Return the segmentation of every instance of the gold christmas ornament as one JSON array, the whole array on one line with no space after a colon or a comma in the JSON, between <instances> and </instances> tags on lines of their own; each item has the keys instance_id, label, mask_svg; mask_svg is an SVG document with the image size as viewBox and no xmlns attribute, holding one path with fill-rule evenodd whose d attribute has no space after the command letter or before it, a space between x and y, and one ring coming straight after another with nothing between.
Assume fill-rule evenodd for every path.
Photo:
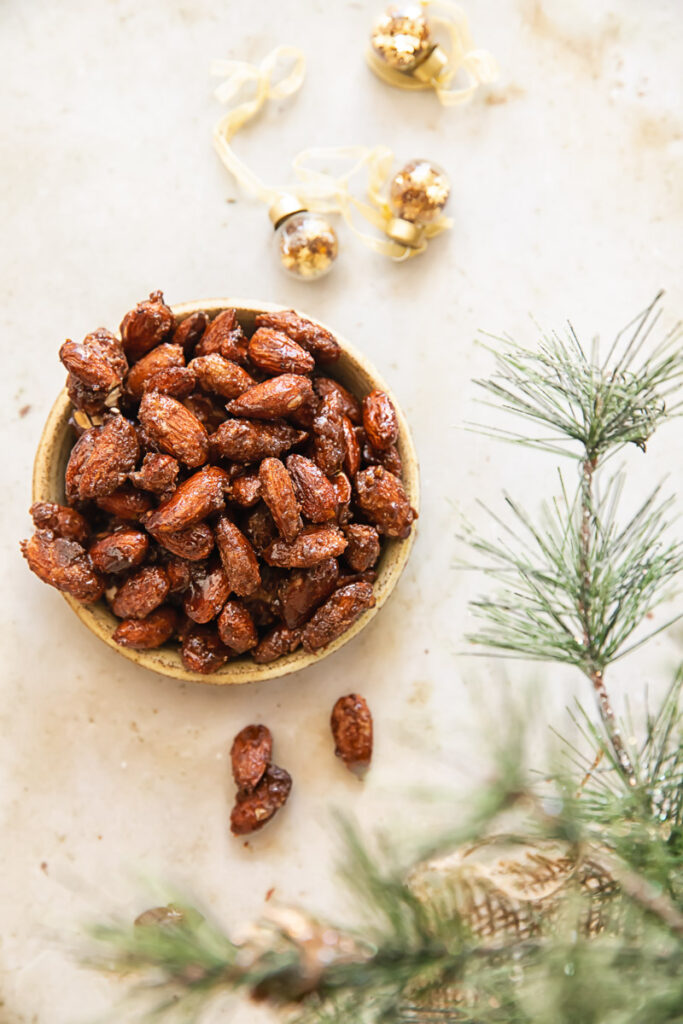
<instances>
[{"instance_id":1,"label":"gold christmas ornament","mask_svg":"<svg viewBox=\"0 0 683 1024\"><path fill-rule=\"evenodd\" d=\"M305 280L310 280L324 276L331 270L338 253L338 243L337 236L333 228L323 216L306 210L289 215L282 220L276 228L276 235L279 258L284 269L295 277Z\"/></svg>"},{"instance_id":2,"label":"gold christmas ornament","mask_svg":"<svg viewBox=\"0 0 683 1024\"><path fill-rule=\"evenodd\" d=\"M402 72L411 71L421 60L425 58L433 47L430 36L430 31L423 8L418 3L399 7L391 7L382 15L376 21L371 34L371 45L376 55L390 67Z\"/></svg>"},{"instance_id":3,"label":"gold christmas ornament","mask_svg":"<svg viewBox=\"0 0 683 1024\"><path fill-rule=\"evenodd\" d=\"M479 86L496 80L498 73L496 61L488 51L474 47L467 18L463 10L449 0L421 0L423 2L390 7L376 20L371 33L367 56L370 67L383 81L399 88L415 90L434 89L443 105L450 106L468 102ZM443 46L435 37L435 33L443 35Z\"/></svg>"},{"instance_id":4,"label":"gold christmas ornament","mask_svg":"<svg viewBox=\"0 0 683 1024\"><path fill-rule=\"evenodd\" d=\"M433 222L440 217L449 197L450 191L450 183L447 176L443 170L427 160L419 159L408 162L392 179L389 190L389 203L395 215L388 227L387 234L395 240L411 244L411 239L421 240L424 226Z\"/></svg>"},{"instance_id":5,"label":"gold christmas ornament","mask_svg":"<svg viewBox=\"0 0 683 1024\"><path fill-rule=\"evenodd\" d=\"M443 170L426 160L413 160L392 178L393 153L385 147L321 147L304 150L292 161L297 183L284 190L265 185L235 153L230 142L243 125L255 116L270 98L281 99L299 90L305 75L304 55L291 48L279 47L257 65L231 61L216 62L213 71L226 79L215 92L221 102L230 102L245 85L254 84L255 97L229 109L214 130L214 145L223 163L247 192L268 205L270 218L274 226L278 256L283 269L302 280L314 280L328 273L338 256L338 237L327 215L340 215L354 234L370 248L399 262L424 252L430 239L452 226L442 212L451 187ZM363 170L368 174L367 200L357 198L349 182ZM379 238L357 228L358 215L380 232ZM291 70L276 82L277 70L284 60L291 62Z\"/></svg>"}]
</instances>

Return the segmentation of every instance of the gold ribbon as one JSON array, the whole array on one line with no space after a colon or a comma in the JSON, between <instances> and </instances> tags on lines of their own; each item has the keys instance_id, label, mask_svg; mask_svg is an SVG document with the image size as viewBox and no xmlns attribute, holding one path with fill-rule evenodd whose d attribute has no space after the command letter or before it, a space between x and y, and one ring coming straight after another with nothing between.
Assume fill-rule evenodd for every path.
<instances>
[{"instance_id":1,"label":"gold ribbon","mask_svg":"<svg viewBox=\"0 0 683 1024\"><path fill-rule=\"evenodd\" d=\"M283 99L297 92L305 78L305 58L299 49L283 46L275 49L258 64L236 61L215 61L211 68L212 74L225 78L215 91L216 98L223 103L231 103L245 86L254 86L254 96L230 108L215 126L213 137L216 150L222 162L245 191L270 206L287 194L294 195L303 209L340 215L353 233L370 249L398 261L405 261L424 251L429 239L452 226L451 220L443 215L424 227L419 245L412 247L401 245L386 238L387 227L395 217L385 197L394 157L386 146L366 147L359 146L317 147L304 150L293 159L293 167L299 183L292 187L280 188L267 185L236 155L230 143L238 131L259 113L269 99ZM356 197L350 189L350 180L365 167L368 175L366 202ZM386 236L379 238L360 229L356 223L358 215ZM321 169L316 164L329 165L341 162L349 165L337 175ZM288 62L291 70L283 74L282 65Z\"/></svg>"},{"instance_id":2,"label":"gold ribbon","mask_svg":"<svg viewBox=\"0 0 683 1024\"><path fill-rule=\"evenodd\" d=\"M421 0L420 5L428 16L430 25L443 29L448 37L448 45L445 51L446 64L436 70L433 77L424 80L415 76L414 70L400 71L392 68L381 59L369 45L367 52L367 60L372 70L386 83L405 90L423 90L433 88L442 104L449 107L463 104L469 101L479 86L494 82L498 76L498 66L494 57L489 51L474 47L467 16L461 8L450 0ZM455 88L451 84L458 74L464 75L467 80L465 85ZM430 61L428 56L424 63Z\"/></svg>"}]
</instances>

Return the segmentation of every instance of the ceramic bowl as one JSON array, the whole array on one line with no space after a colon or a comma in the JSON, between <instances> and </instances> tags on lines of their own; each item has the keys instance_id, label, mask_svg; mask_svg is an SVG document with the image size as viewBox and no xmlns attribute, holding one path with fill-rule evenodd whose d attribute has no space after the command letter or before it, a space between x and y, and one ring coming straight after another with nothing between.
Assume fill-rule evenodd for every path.
<instances>
[{"instance_id":1,"label":"ceramic bowl","mask_svg":"<svg viewBox=\"0 0 683 1024\"><path fill-rule=\"evenodd\" d=\"M216 673L205 675L190 671L184 667L178 648L170 644L153 650L140 651L122 647L114 643L112 635L118 623L104 601L85 606L65 593L64 598L87 628L120 655L147 669L176 679L217 685L240 684L276 678L305 668L326 658L354 638L383 607L393 590L406 564L416 532L414 526L408 539L385 539L376 569L378 574L374 589L376 605L362 615L345 633L319 652L310 655L301 649L268 664L255 664L247 654L228 662ZM408 425L395 398L368 359L337 333L332 331L342 349L341 359L332 366L330 373L356 395L363 396L375 387L389 394L396 408L399 426L398 448L403 462L403 480L408 499L415 509L419 510L419 489L417 461ZM33 486L33 501L53 501L64 503L64 471L75 438L69 423L72 407L65 389L60 394L49 415L38 448L34 465ZM256 314L265 311L278 311L289 308L263 302L252 302L236 299L215 299L171 306L176 317L180 320L202 309L212 317L227 308L236 308L240 323L248 335L253 331ZM300 314L319 323L304 313Z\"/></svg>"}]
</instances>

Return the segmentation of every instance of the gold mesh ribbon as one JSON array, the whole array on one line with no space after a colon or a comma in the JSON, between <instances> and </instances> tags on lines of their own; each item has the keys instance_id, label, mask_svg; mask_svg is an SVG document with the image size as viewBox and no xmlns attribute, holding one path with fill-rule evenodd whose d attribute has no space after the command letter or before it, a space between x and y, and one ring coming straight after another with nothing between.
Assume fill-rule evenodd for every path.
<instances>
[{"instance_id":1,"label":"gold mesh ribbon","mask_svg":"<svg viewBox=\"0 0 683 1024\"><path fill-rule=\"evenodd\" d=\"M236 154L231 143L236 134L263 109L268 100L285 98L296 93L303 83L305 75L305 57L298 49L283 46L275 49L258 64L236 61L214 61L211 73L224 78L214 94L221 103L232 103L246 86L253 88L254 96L232 106L216 125L213 133L214 145L222 162L244 190L270 207L285 195L294 195L303 210L340 215L353 233L370 249L398 261L405 261L424 251L429 240L452 226L452 220L442 215L424 227L419 245L408 247L386 238L387 226L396 215L392 212L385 195L391 176L393 153L385 146L368 147L358 146L316 147L304 150L295 157L292 164L297 180L294 186L278 187L266 185ZM350 182L362 169L367 169L367 200L361 200L351 191ZM357 223L359 217L380 231L385 237L377 237L361 229ZM340 164L344 168L333 174L326 168ZM290 67L283 74L283 64Z\"/></svg>"},{"instance_id":2,"label":"gold mesh ribbon","mask_svg":"<svg viewBox=\"0 0 683 1024\"><path fill-rule=\"evenodd\" d=\"M450 107L467 103L481 85L493 83L498 78L498 67L494 56L487 50L475 47L465 12L450 0L421 0L420 5L428 16L430 25L443 31L448 40L445 49L446 63L436 71L434 77L425 80L415 76L412 71L402 71L392 68L381 59L370 46L366 55L371 69L386 83L405 90L417 90L434 89L442 105ZM458 75L465 78L465 84L456 87L453 83Z\"/></svg>"}]
</instances>

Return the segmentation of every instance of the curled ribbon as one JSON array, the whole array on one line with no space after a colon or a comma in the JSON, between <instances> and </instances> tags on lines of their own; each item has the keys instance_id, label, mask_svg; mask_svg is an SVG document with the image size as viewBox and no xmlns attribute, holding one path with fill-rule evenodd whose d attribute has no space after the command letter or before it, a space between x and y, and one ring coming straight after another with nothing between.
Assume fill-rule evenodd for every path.
<instances>
[{"instance_id":1,"label":"curled ribbon","mask_svg":"<svg viewBox=\"0 0 683 1024\"><path fill-rule=\"evenodd\" d=\"M246 85L255 87L253 97L231 107L215 126L212 140L220 159L236 180L249 194L271 206L286 193L295 196L302 208L320 213L332 213L340 215L353 233L370 249L399 261L407 260L424 251L429 239L452 226L451 220L443 215L425 226L419 246L408 247L386 239L386 230L394 216L385 196L393 162L393 153L386 146L366 147L361 146L315 147L304 150L293 159L293 166L298 182L292 187L275 187L265 184L235 153L231 143L237 132L260 112L268 100L285 98L297 92L305 78L305 59L300 50L285 46L276 48L257 65L246 62L221 60L212 63L211 73L224 79L214 92L221 103L230 103ZM368 202L360 200L350 191L350 180L366 167ZM385 235L379 238L360 229L355 222L358 215ZM336 175L320 168L340 163L348 164L347 169ZM284 74L278 72L284 62L291 62L290 70Z\"/></svg>"},{"instance_id":2,"label":"curled ribbon","mask_svg":"<svg viewBox=\"0 0 683 1024\"><path fill-rule=\"evenodd\" d=\"M367 60L373 71L387 84L407 90L423 90L433 88L443 106L456 106L468 102L480 85L493 83L498 77L498 67L495 58L489 51L474 47L467 16L461 8L450 0L421 0L420 5L429 16L431 25L443 29L448 38L446 51L447 63L430 79L421 79L410 73L392 68L379 58L370 47L367 53ZM467 83L456 88L451 84L458 74L464 75Z\"/></svg>"}]
</instances>

